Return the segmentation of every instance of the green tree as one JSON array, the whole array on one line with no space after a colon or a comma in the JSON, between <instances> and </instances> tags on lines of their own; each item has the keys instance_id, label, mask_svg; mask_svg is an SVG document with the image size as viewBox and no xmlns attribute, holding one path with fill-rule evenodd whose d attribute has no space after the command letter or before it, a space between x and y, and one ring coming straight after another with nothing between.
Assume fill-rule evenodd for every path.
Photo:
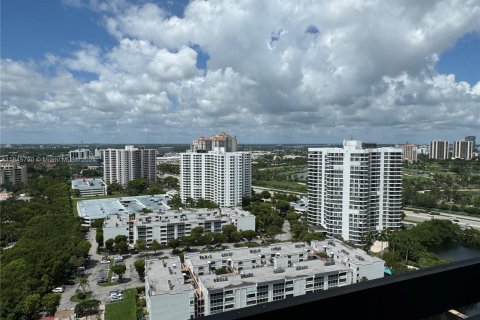
<instances>
[{"instance_id":1,"label":"green tree","mask_svg":"<svg viewBox=\"0 0 480 320\"><path fill-rule=\"evenodd\" d=\"M266 236L273 239L275 236L276 235L282 232L282 229L277 225L269 225L266 230Z\"/></svg>"},{"instance_id":2,"label":"green tree","mask_svg":"<svg viewBox=\"0 0 480 320\"><path fill-rule=\"evenodd\" d=\"M263 199L270 199L271 197L271 195L269 191L264 190L264 192L263 190L260 194Z\"/></svg>"},{"instance_id":3,"label":"green tree","mask_svg":"<svg viewBox=\"0 0 480 320\"><path fill-rule=\"evenodd\" d=\"M114 243L114 239L109 239L105 241L105 246L108 252L111 252L113 249Z\"/></svg>"},{"instance_id":4,"label":"green tree","mask_svg":"<svg viewBox=\"0 0 480 320\"><path fill-rule=\"evenodd\" d=\"M282 200L277 200L275 205L278 210L282 213L284 213L288 212L291 208L289 202Z\"/></svg>"},{"instance_id":5,"label":"green tree","mask_svg":"<svg viewBox=\"0 0 480 320\"><path fill-rule=\"evenodd\" d=\"M128 244L124 241L122 241L115 244L115 250L119 253L124 254L128 252Z\"/></svg>"},{"instance_id":6,"label":"green tree","mask_svg":"<svg viewBox=\"0 0 480 320\"><path fill-rule=\"evenodd\" d=\"M180 241L177 239L172 239L168 241L168 246L174 249L178 247L180 245Z\"/></svg>"},{"instance_id":7,"label":"green tree","mask_svg":"<svg viewBox=\"0 0 480 320\"><path fill-rule=\"evenodd\" d=\"M134 266L138 274L140 279L143 280L145 277L145 260L143 259L139 260L137 260L134 262Z\"/></svg>"},{"instance_id":8,"label":"green tree","mask_svg":"<svg viewBox=\"0 0 480 320\"><path fill-rule=\"evenodd\" d=\"M204 231L204 228L202 226L198 226L196 227L191 230L191 234L194 238L198 238L203 235Z\"/></svg>"},{"instance_id":9,"label":"green tree","mask_svg":"<svg viewBox=\"0 0 480 320\"><path fill-rule=\"evenodd\" d=\"M60 303L61 297L61 295L57 293L46 293L42 298L42 303L48 313L52 315L55 314L56 310Z\"/></svg>"},{"instance_id":10,"label":"green tree","mask_svg":"<svg viewBox=\"0 0 480 320\"><path fill-rule=\"evenodd\" d=\"M153 184L149 186L146 192L150 195L160 194L164 194L165 192L162 185L158 184Z\"/></svg>"},{"instance_id":11,"label":"green tree","mask_svg":"<svg viewBox=\"0 0 480 320\"><path fill-rule=\"evenodd\" d=\"M214 202L210 200L205 200L207 199L199 198L195 203L195 207L200 208L219 208L219 205Z\"/></svg>"},{"instance_id":12,"label":"green tree","mask_svg":"<svg viewBox=\"0 0 480 320\"><path fill-rule=\"evenodd\" d=\"M127 242L127 236L123 235L117 235L114 240L115 244L117 244L121 242Z\"/></svg>"},{"instance_id":13,"label":"green tree","mask_svg":"<svg viewBox=\"0 0 480 320\"><path fill-rule=\"evenodd\" d=\"M100 228L100 230L97 230L96 235L96 241L99 247L103 247L104 243L103 242L103 232Z\"/></svg>"},{"instance_id":14,"label":"green tree","mask_svg":"<svg viewBox=\"0 0 480 320\"><path fill-rule=\"evenodd\" d=\"M248 240L249 241L251 241L256 235L257 234L256 231L252 230L243 230L242 232L242 236Z\"/></svg>"},{"instance_id":15,"label":"green tree","mask_svg":"<svg viewBox=\"0 0 480 320\"><path fill-rule=\"evenodd\" d=\"M83 293L86 293L86 288L89 287L89 282L88 277L84 276L78 278L79 282L79 287L82 289Z\"/></svg>"},{"instance_id":16,"label":"green tree","mask_svg":"<svg viewBox=\"0 0 480 320\"><path fill-rule=\"evenodd\" d=\"M185 203L186 207L191 208L195 207L195 200L193 198L189 197L187 197L185 201Z\"/></svg>"},{"instance_id":17,"label":"green tree","mask_svg":"<svg viewBox=\"0 0 480 320\"><path fill-rule=\"evenodd\" d=\"M291 211L287 213L286 218L290 223L293 221L297 221L299 219L299 215L294 211Z\"/></svg>"},{"instance_id":18,"label":"green tree","mask_svg":"<svg viewBox=\"0 0 480 320\"><path fill-rule=\"evenodd\" d=\"M126 265L124 264L115 264L111 267L111 271L118 275L119 275L120 279L124 276L123 275L126 271Z\"/></svg>"},{"instance_id":19,"label":"green tree","mask_svg":"<svg viewBox=\"0 0 480 320\"><path fill-rule=\"evenodd\" d=\"M24 313L28 318L32 318L34 319L38 318L38 314L41 304L41 298L39 294L29 294L25 299L23 303L23 309Z\"/></svg>"},{"instance_id":20,"label":"green tree","mask_svg":"<svg viewBox=\"0 0 480 320\"><path fill-rule=\"evenodd\" d=\"M154 239L151 244L150 247L153 251L154 249L154 254L156 254L157 250L160 249L161 246L159 242L155 239Z\"/></svg>"},{"instance_id":21,"label":"green tree","mask_svg":"<svg viewBox=\"0 0 480 320\"><path fill-rule=\"evenodd\" d=\"M227 241L231 242L232 240L232 234L237 231L237 227L235 225L231 224L227 224L227 225L222 226L222 229L223 235L224 233L227 238Z\"/></svg>"},{"instance_id":22,"label":"green tree","mask_svg":"<svg viewBox=\"0 0 480 320\"><path fill-rule=\"evenodd\" d=\"M183 207L183 203L182 203L180 195L176 194L168 201L168 205L173 209L180 209L178 208Z\"/></svg>"},{"instance_id":23,"label":"green tree","mask_svg":"<svg viewBox=\"0 0 480 320\"><path fill-rule=\"evenodd\" d=\"M100 301L91 299L93 300L87 300L83 301L76 305L74 310L78 318L79 317L84 317L88 315L93 315L98 313L99 309Z\"/></svg>"},{"instance_id":24,"label":"green tree","mask_svg":"<svg viewBox=\"0 0 480 320\"><path fill-rule=\"evenodd\" d=\"M163 184L167 187L165 188L172 189L177 189L179 186L179 182L177 178L170 176L163 178Z\"/></svg>"},{"instance_id":25,"label":"green tree","mask_svg":"<svg viewBox=\"0 0 480 320\"><path fill-rule=\"evenodd\" d=\"M135 246L136 247L138 251L142 251L146 249L146 240L144 239L137 239Z\"/></svg>"},{"instance_id":26,"label":"green tree","mask_svg":"<svg viewBox=\"0 0 480 320\"><path fill-rule=\"evenodd\" d=\"M225 234L217 232L212 234L213 235L213 239L214 243L219 244L225 243L227 240L227 238Z\"/></svg>"},{"instance_id":27,"label":"green tree","mask_svg":"<svg viewBox=\"0 0 480 320\"><path fill-rule=\"evenodd\" d=\"M233 231L230 236L230 241L237 243L238 242L242 240L242 233L239 231Z\"/></svg>"},{"instance_id":28,"label":"green tree","mask_svg":"<svg viewBox=\"0 0 480 320\"><path fill-rule=\"evenodd\" d=\"M143 178L137 178L139 179L130 180L127 185L127 192L131 195L136 195L145 193L149 186L149 182L147 179Z\"/></svg>"},{"instance_id":29,"label":"green tree","mask_svg":"<svg viewBox=\"0 0 480 320\"><path fill-rule=\"evenodd\" d=\"M124 189L122 185L114 181L115 182L110 183L110 184L107 188L109 194L112 194L116 192L121 193L125 190Z\"/></svg>"}]
</instances>

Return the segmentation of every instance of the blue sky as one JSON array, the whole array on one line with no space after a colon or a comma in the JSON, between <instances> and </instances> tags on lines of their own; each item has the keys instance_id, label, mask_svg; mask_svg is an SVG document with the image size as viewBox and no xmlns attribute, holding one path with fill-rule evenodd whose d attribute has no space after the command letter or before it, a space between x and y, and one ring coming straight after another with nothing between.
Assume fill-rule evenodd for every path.
<instances>
[{"instance_id":1,"label":"blue sky","mask_svg":"<svg viewBox=\"0 0 480 320\"><path fill-rule=\"evenodd\" d=\"M461 38L450 48L441 53L440 58L437 64L437 69L440 73L455 74L457 80L461 81L465 81L473 85L479 81L480 81L480 63L479 59L480 53L480 34L478 33L471 33L467 34Z\"/></svg>"},{"instance_id":2,"label":"blue sky","mask_svg":"<svg viewBox=\"0 0 480 320\"><path fill-rule=\"evenodd\" d=\"M414 3L401 17L394 14L405 9L402 1L372 5L360 0L348 7L341 2L315 1L299 4L294 1L264 3L253 1L157 1L43 0L1 1L2 115L1 143L64 143L81 141L123 143L162 143L187 142L199 135L208 135L224 129L238 135L240 142L283 143L338 142L350 135L360 139L379 142L424 142L436 138L453 140L480 133L480 60L480 4L456 8L447 1L440 1L433 7Z\"/></svg>"}]
</instances>

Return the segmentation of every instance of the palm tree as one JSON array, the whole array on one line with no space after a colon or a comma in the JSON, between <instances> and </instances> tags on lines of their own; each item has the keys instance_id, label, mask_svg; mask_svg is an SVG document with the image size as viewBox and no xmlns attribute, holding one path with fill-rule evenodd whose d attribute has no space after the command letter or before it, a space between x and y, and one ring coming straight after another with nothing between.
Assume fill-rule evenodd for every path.
<instances>
[{"instance_id":1,"label":"palm tree","mask_svg":"<svg viewBox=\"0 0 480 320\"><path fill-rule=\"evenodd\" d=\"M378 240L381 241L381 259L383 258L384 242L389 240L389 233L388 229L383 229L378 235Z\"/></svg>"},{"instance_id":2,"label":"palm tree","mask_svg":"<svg viewBox=\"0 0 480 320\"><path fill-rule=\"evenodd\" d=\"M89 287L89 281L87 277L85 276L79 278L79 285L81 288L84 294L85 292L86 294L86 287Z\"/></svg>"}]
</instances>

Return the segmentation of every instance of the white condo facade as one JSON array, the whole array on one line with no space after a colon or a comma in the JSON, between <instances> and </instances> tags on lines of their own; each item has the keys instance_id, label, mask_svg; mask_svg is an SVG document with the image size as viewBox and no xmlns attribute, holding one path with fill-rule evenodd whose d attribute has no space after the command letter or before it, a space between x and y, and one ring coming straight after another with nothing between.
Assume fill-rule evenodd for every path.
<instances>
[{"instance_id":1,"label":"white condo facade","mask_svg":"<svg viewBox=\"0 0 480 320\"><path fill-rule=\"evenodd\" d=\"M71 180L71 188L74 190L78 190L80 196L84 197L88 196L107 195L107 187L105 183L101 179L89 178L85 178L81 179L77 179Z\"/></svg>"},{"instance_id":2,"label":"white condo facade","mask_svg":"<svg viewBox=\"0 0 480 320\"><path fill-rule=\"evenodd\" d=\"M447 160L449 157L449 145L448 141L438 140L434 140L430 142L429 149L429 159L443 160Z\"/></svg>"},{"instance_id":3,"label":"white condo facade","mask_svg":"<svg viewBox=\"0 0 480 320\"><path fill-rule=\"evenodd\" d=\"M403 159L404 161L408 161L410 164L416 162L417 162L417 156L418 150L417 145L413 144L403 144L405 145L401 145L401 146L403 150Z\"/></svg>"},{"instance_id":4,"label":"white condo facade","mask_svg":"<svg viewBox=\"0 0 480 320\"><path fill-rule=\"evenodd\" d=\"M276 243L267 247L249 248L238 248L218 252L185 254L184 264L178 257L161 260L147 260L145 282L147 306L150 319L157 319L161 313L163 319L186 319L205 316L270 302L349 285L367 279L383 278L385 261L368 255L364 251L350 247L335 239L323 241L314 241L309 245L305 243ZM218 270L222 270L220 275Z\"/></svg>"},{"instance_id":5,"label":"white condo facade","mask_svg":"<svg viewBox=\"0 0 480 320\"><path fill-rule=\"evenodd\" d=\"M167 245L170 240L179 238L191 235L191 230L197 227L203 227L205 233L214 232L221 232L224 225L231 224L235 225L239 231L248 230L255 230L255 216L250 213L239 208L222 208L218 209L208 208L194 208L196 209L174 210L160 210L150 213L144 213L136 212L134 219L130 218L130 214L124 211L106 216L103 226L104 240L113 239L120 234L126 236L129 243L133 244L140 239L145 240L147 244L151 244L156 239L161 245Z\"/></svg>"},{"instance_id":6,"label":"white condo facade","mask_svg":"<svg viewBox=\"0 0 480 320\"><path fill-rule=\"evenodd\" d=\"M189 152L180 154L180 190L182 202L185 203L187 198L191 198L197 200L201 198L213 201L222 207L231 207L241 205L243 196L251 196L251 157L250 153L244 152L225 152L223 148L218 148L207 153L197 153Z\"/></svg>"},{"instance_id":7,"label":"white condo facade","mask_svg":"<svg viewBox=\"0 0 480 320\"><path fill-rule=\"evenodd\" d=\"M150 149L136 148L130 145L125 147L124 149L106 149L102 150L103 165L104 173L104 179L105 183L110 184L114 182L125 185L130 181L139 178L144 178L154 182L156 179L156 149Z\"/></svg>"},{"instance_id":8,"label":"white condo facade","mask_svg":"<svg viewBox=\"0 0 480 320\"><path fill-rule=\"evenodd\" d=\"M27 165L20 165L19 162L6 160L0 160L0 185L8 183L12 183L14 185L20 183L27 184Z\"/></svg>"},{"instance_id":9,"label":"white condo facade","mask_svg":"<svg viewBox=\"0 0 480 320\"><path fill-rule=\"evenodd\" d=\"M398 229L401 225L402 189L402 149L388 147L363 149L361 141L345 140L342 148L309 148L308 165L309 169L308 178L308 220L311 225L323 226L330 237L340 236L344 239L357 243L361 243L365 235L371 230Z\"/></svg>"},{"instance_id":10,"label":"white condo facade","mask_svg":"<svg viewBox=\"0 0 480 320\"><path fill-rule=\"evenodd\" d=\"M471 141L466 140L464 141L454 141L452 158L454 159L458 159L471 160L473 156L474 143Z\"/></svg>"}]
</instances>

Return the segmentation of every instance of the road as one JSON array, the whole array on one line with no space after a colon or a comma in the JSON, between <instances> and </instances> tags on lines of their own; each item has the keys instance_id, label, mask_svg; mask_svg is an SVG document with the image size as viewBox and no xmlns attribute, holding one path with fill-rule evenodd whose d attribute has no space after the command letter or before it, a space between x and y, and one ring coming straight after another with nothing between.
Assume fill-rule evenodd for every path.
<instances>
[{"instance_id":1,"label":"road","mask_svg":"<svg viewBox=\"0 0 480 320\"><path fill-rule=\"evenodd\" d=\"M92 292L91 298L99 300L104 304L109 302L109 291L114 290L124 290L144 286L144 282L140 280L133 264L135 260L139 259L138 255L124 259L124 263L127 267L121 283L105 286L98 285L96 280L100 274L108 274L108 264L101 264L100 262L103 255L97 254L96 230L92 228L88 233L88 238L91 243L90 254L90 260L87 264L86 268L86 272L89 282L89 288L85 289ZM78 284L78 280L75 280L76 284L72 286L65 286L65 291L62 295L61 301L58 310L62 310L74 308L77 303L69 300L75 293L76 289L80 289Z\"/></svg>"},{"instance_id":2,"label":"road","mask_svg":"<svg viewBox=\"0 0 480 320\"><path fill-rule=\"evenodd\" d=\"M275 236L276 241L277 240L286 241L291 240L290 224L288 220L285 219L284 223L282 227L282 232L284 233L281 233Z\"/></svg>"},{"instance_id":3,"label":"road","mask_svg":"<svg viewBox=\"0 0 480 320\"><path fill-rule=\"evenodd\" d=\"M406 220L417 222L422 222L433 219L439 219L450 220L454 218L459 220L458 222L454 222L462 227L466 227L468 225L475 229L480 230L480 218L472 217L467 217L460 215L452 214L448 214L442 213L438 215L432 215L425 213L415 213L412 211L407 210L403 210L406 216Z\"/></svg>"}]
</instances>

